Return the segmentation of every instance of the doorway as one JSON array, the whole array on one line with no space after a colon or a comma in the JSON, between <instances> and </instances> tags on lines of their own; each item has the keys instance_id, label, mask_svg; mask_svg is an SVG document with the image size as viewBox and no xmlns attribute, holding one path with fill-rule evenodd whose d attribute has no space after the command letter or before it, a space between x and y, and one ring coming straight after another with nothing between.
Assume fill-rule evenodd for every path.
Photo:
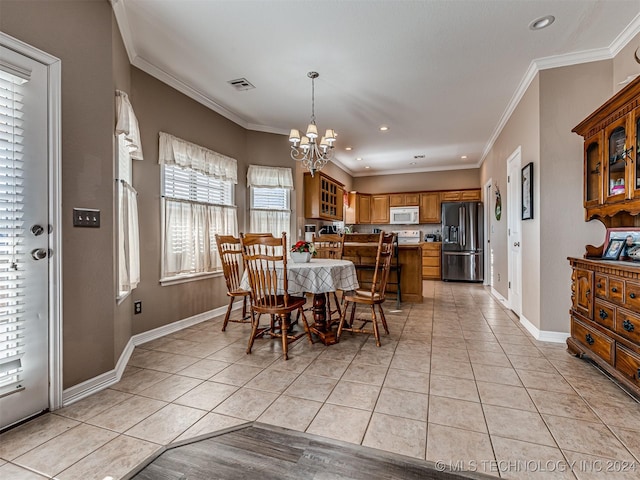
<instances>
[{"instance_id":1,"label":"doorway","mask_svg":"<svg viewBox=\"0 0 640 480\"><path fill-rule=\"evenodd\" d=\"M521 315L522 305L522 286L521 225L521 189L520 185L521 163L521 147L519 147L507 158L507 182L508 186L506 203L507 209L508 281L508 300L509 308L519 316Z\"/></svg>"},{"instance_id":2,"label":"doorway","mask_svg":"<svg viewBox=\"0 0 640 480\"><path fill-rule=\"evenodd\" d=\"M44 411L61 406L62 391L61 370L61 279L59 199L60 195L59 139L60 133L60 60L0 32L0 204L0 342L4 346L0 355L0 430Z\"/></svg>"},{"instance_id":3,"label":"doorway","mask_svg":"<svg viewBox=\"0 0 640 480\"><path fill-rule=\"evenodd\" d=\"M493 257L491 244L492 230L491 218L492 192L492 184L493 180L489 179L485 184L483 189L484 199L484 215L485 223L484 228L485 232L484 257L484 271L485 273L483 285L488 286L493 286Z\"/></svg>"}]
</instances>

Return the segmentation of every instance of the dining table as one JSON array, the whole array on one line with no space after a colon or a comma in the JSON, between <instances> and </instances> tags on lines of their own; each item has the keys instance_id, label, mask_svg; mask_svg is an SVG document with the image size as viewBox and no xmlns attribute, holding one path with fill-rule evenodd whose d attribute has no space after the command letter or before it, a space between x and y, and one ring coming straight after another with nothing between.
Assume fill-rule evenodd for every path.
<instances>
[{"instance_id":1,"label":"dining table","mask_svg":"<svg viewBox=\"0 0 640 480\"><path fill-rule=\"evenodd\" d=\"M310 327L313 333L326 345L331 345L337 343L336 333L331 330L326 307L326 293L335 292L339 290L346 291L356 290L359 286L355 266L352 261L337 259L311 258L309 262L296 263L291 260L287 261L288 294L296 294L313 293L312 309L314 322ZM280 261L275 266L278 278L278 294L283 294L283 278L279 273L284 271L284 262ZM250 290L249 280L245 270L241 280L241 288Z\"/></svg>"}]
</instances>

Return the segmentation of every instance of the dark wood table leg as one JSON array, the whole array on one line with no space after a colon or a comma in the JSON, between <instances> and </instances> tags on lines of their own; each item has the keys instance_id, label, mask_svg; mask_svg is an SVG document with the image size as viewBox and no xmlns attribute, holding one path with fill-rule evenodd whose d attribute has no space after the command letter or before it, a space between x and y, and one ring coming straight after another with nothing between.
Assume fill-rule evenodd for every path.
<instances>
[{"instance_id":1,"label":"dark wood table leg","mask_svg":"<svg viewBox=\"0 0 640 480\"><path fill-rule=\"evenodd\" d=\"M337 343L336 335L329 327L327 322L326 301L326 297L324 293L319 294L314 294L313 305L312 311L313 309L314 324L310 327L313 333L315 333L325 345L331 345Z\"/></svg>"}]
</instances>

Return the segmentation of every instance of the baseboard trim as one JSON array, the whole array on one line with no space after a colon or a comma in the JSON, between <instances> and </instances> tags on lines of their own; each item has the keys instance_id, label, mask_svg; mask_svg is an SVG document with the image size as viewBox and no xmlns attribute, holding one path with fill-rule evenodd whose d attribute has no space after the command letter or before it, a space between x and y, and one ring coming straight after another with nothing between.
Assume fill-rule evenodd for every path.
<instances>
[{"instance_id":1,"label":"baseboard trim","mask_svg":"<svg viewBox=\"0 0 640 480\"><path fill-rule=\"evenodd\" d=\"M510 308L507 299L500 294L492 285L491 288L491 294L507 308Z\"/></svg>"},{"instance_id":2,"label":"baseboard trim","mask_svg":"<svg viewBox=\"0 0 640 480\"><path fill-rule=\"evenodd\" d=\"M542 331L522 315L520 317L520 322L535 339L539 341L545 342L560 343L564 343L570 334L564 332L548 331Z\"/></svg>"},{"instance_id":3,"label":"baseboard trim","mask_svg":"<svg viewBox=\"0 0 640 480\"><path fill-rule=\"evenodd\" d=\"M68 388L63 391L62 400L62 406L67 406L109 387L119 382L121 378L135 347L216 317L226 314L227 305L208 311L159 327L155 329L132 336L123 350L114 369ZM242 301L234 305L233 310L237 310L242 308Z\"/></svg>"}]
</instances>

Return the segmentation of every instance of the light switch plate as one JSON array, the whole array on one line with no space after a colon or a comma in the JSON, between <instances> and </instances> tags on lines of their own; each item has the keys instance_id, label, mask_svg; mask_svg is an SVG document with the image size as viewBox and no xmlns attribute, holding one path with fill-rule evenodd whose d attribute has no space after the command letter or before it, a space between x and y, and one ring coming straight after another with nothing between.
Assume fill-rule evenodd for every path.
<instances>
[{"instance_id":1,"label":"light switch plate","mask_svg":"<svg viewBox=\"0 0 640 480\"><path fill-rule=\"evenodd\" d=\"M74 227L85 227L96 228L100 227L100 210L93 209L73 208L73 223Z\"/></svg>"}]
</instances>

